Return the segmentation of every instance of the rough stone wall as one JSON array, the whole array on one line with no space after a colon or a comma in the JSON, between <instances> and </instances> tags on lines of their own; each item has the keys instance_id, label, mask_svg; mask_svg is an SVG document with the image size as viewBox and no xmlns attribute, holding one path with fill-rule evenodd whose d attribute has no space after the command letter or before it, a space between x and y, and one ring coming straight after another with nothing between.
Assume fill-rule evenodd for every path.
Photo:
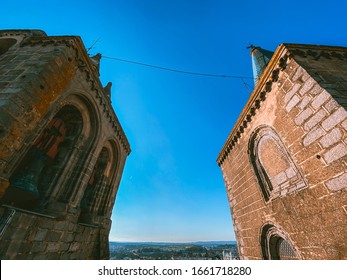
<instances>
[{"instance_id":1,"label":"rough stone wall","mask_svg":"<svg viewBox=\"0 0 347 280\"><path fill-rule=\"evenodd\" d=\"M0 32L0 197L0 259L108 259L108 237L111 225L111 214L126 159L130 151L129 144L110 103L110 98L105 93L98 78L98 66L88 56L80 39L74 36L56 37L48 37L42 31L17 30ZM40 178L48 186L40 194L40 200L35 207L28 209L9 203L5 198L11 184L11 176L24 164L32 164L23 160L31 150L35 142L58 114L70 113L72 107L76 119L72 118L70 132L78 131L67 147L66 151L58 153L57 160ZM107 165L100 169L103 173L98 182L93 185L92 195L86 195L100 156L106 150L108 157ZM88 201L87 206L83 206L83 199ZM17 41L8 41L13 38Z\"/></svg>"},{"instance_id":2,"label":"rough stone wall","mask_svg":"<svg viewBox=\"0 0 347 280\"><path fill-rule=\"evenodd\" d=\"M228 139L217 161L221 167L227 190L236 235L241 256L245 259L264 259L264 249L262 231L266 225L270 224L277 228L280 235L292 246L297 258L304 259L347 259L347 103L347 48L341 48L298 45L289 45L279 47L239 120ZM271 148L260 157L253 156L250 143L255 132L262 127L270 127L277 135L297 170L296 174L303 177L301 184L293 184L288 172L284 171L272 181L270 174L279 174L280 165L274 163L271 169ZM272 186L267 199L261 188L266 189L267 184ZM257 169L257 160L266 171ZM277 190L282 195L275 195Z\"/></svg>"},{"instance_id":3,"label":"rough stone wall","mask_svg":"<svg viewBox=\"0 0 347 280\"><path fill-rule=\"evenodd\" d=\"M8 220L9 224L3 229L5 233L1 236L0 251L1 259L92 259L107 258L107 252L100 256L101 253L96 249L100 244L100 228L89 227L76 223L76 219L74 213L69 213L64 220L60 221L55 216L40 216L40 213L30 212L22 212L19 210L13 210L12 217ZM2 208L2 217L8 217L10 209Z\"/></svg>"},{"instance_id":4,"label":"rough stone wall","mask_svg":"<svg viewBox=\"0 0 347 280\"><path fill-rule=\"evenodd\" d=\"M34 132L38 131L42 125L41 119L47 114L47 110L62 92L71 79L77 68L76 61L72 61L73 53L64 45L56 46L52 45L44 48L40 45L19 47L28 34L20 32L9 32L10 37L18 39L17 43L5 53L0 55L0 106L0 132L1 138L0 161L0 174L7 173L6 167L11 163L16 160L18 153L27 146L31 139L35 136ZM0 175L0 192L1 196L6 190L8 183L4 177ZM4 31L3 35L8 35Z\"/></svg>"}]
</instances>

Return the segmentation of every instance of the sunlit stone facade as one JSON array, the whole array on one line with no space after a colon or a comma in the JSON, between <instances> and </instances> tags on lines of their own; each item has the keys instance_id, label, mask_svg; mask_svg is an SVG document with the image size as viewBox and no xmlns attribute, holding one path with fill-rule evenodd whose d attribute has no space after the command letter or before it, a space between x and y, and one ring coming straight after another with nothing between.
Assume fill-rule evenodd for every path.
<instances>
[{"instance_id":1,"label":"sunlit stone facade","mask_svg":"<svg viewBox=\"0 0 347 280\"><path fill-rule=\"evenodd\" d=\"M239 118L234 126L217 159L224 178L240 255L244 259L347 259L347 65L347 48L309 45L283 44L278 47L264 70Z\"/></svg>"},{"instance_id":2,"label":"sunlit stone facade","mask_svg":"<svg viewBox=\"0 0 347 280\"><path fill-rule=\"evenodd\" d=\"M99 79L99 71L100 55L89 57L80 38L76 36L48 36L41 30L6 30L0 32L0 214L0 259L107 259L109 254L108 237L111 225L111 215L126 159L130 152L130 146L114 111L111 105L109 85L104 88Z\"/></svg>"}]
</instances>

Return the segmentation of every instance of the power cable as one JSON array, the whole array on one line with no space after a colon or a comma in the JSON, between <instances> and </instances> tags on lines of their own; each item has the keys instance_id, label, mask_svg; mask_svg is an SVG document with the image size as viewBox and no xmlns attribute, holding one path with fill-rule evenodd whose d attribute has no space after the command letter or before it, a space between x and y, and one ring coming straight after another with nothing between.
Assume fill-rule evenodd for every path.
<instances>
[{"instance_id":1,"label":"power cable","mask_svg":"<svg viewBox=\"0 0 347 280\"><path fill-rule=\"evenodd\" d=\"M213 77L224 78L228 78L247 79L255 79L252 77L239 76L231 75L223 75L213 74L194 72L181 70L164 67L150 64L144 63L128 60L117 58L116 57L102 56L102 57L107 59L114 60L122 62L134 64L143 66L150 67L162 70L180 73L192 75L204 76Z\"/></svg>"},{"instance_id":2,"label":"power cable","mask_svg":"<svg viewBox=\"0 0 347 280\"><path fill-rule=\"evenodd\" d=\"M97 44L100 40L101 37L99 37L99 38L95 40L91 46L91 48L90 46L87 50L87 53L92 49L94 48L95 44Z\"/></svg>"},{"instance_id":3,"label":"power cable","mask_svg":"<svg viewBox=\"0 0 347 280\"><path fill-rule=\"evenodd\" d=\"M246 83L244 79L241 79L247 91L250 93L252 92L254 88L247 83Z\"/></svg>"}]
</instances>

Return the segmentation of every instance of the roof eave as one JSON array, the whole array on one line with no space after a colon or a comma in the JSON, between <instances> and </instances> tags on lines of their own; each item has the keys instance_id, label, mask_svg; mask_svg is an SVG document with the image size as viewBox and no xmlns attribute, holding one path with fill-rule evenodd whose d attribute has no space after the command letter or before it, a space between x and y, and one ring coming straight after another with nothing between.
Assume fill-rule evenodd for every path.
<instances>
[{"instance_id":1,"label":"roof eave","mask_svg":"<svg viewBox=\"0 0 347 280\"><path fill-rule=\"evenodd\" d=\"M261 102L263 98L262 94L266 94L269 90L267 84L268 82L273 80L272 73L279 61L282 57L286 51L286 47L283 43L277 47L277 48L259 80L249 98L245 106L239 116L219 154L217 158L217 162L219 166L222 164L233 145L232 141L236 141L241 135L244 129L244 126L250 121L247 117L248 115L252 116L252 114L248 114L253 110L258 109Z\"/></svg>"}]
</instances>

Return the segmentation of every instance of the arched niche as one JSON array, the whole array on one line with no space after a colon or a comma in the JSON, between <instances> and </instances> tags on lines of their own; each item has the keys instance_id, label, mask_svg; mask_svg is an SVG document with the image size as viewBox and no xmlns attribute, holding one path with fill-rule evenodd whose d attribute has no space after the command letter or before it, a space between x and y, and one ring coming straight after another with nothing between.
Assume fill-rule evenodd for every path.
<instances>
[{"instance_id":1,"label":"arched niche","mask_svg":"<svg viewBox=\"0 0 347 280\"><path fill-rule=\"evenodd\" d=\"M117 150L115 146L111 141L107 141L99 154L96 162L93 168L93 171L89 179L80 203L81 214L80 215L79 221L83 223L92 223L93 216L102 216L106 215L113 191L112 185L113 187L117 174L117 170L119 158Z\"/></svg>"},{"instance_id":2,"label":"arched niche","mask_svg":"<svg viewBox=\"0 0 347 280\"><path fill-rule=\"evenodd\" d=\"M81 222L88 223L92 223L92 215L94 211L97 196L103 195L101 193L102 184L103 185L107 179L107 172L109 168L110 164L110 154L107 148L103 147L100 153L94 166L93 170L89 179L82 198L81 200L80 207L81 210L79 220Z\"/></svg>"},{"instance_id":3,"label":"arched niche","mask_svg":"<svg viewBox=\"0 0 347 280\"><path fill-rule=\"evenodd\" d=\"M70 105L66 105L59 110L42 130L17 167L9 178L10 184L4 196L4 202L14 206L31 209L37 207L41 198L43 198L51 188L53 182L58 170L63 167L66 162L71 155L71 149L79 139L83 126L83 120L80 111L74 106Z\"/></svg>"},{"instance_id":4,"label":"arched niche","mask_svg":"<svg viewBox=\"0 0 347 280\"><path fill-rule=\"evenodd\" d=\"M120 158L119 155L119 148L115 141L110 140L105 145L110 152L110 156L111 154L109 165L106 171L104 183L100 187L100 194L96 204L96 211L99 216L103 216L107 215L110 208L112 202L117 190L113 188L115 188L115 182L119 173Z\"/></svg>"},{"instance_id":5,"label":"arched niche","mask_svg":"<svg viewBox=\"0 0 347 280\"><path fill-rule=\"evenodd\" d=\"M274 225L272 224L266 224L262 227L261 232L260 241L263 259L268 260L295 260L300 259L300 255L293 245L284 232Z\"/></svg>"},{"instance_id":6,"label":"arched niche","mask_svg":"<svg viewBox=\"0 0 347 280\"><path fill-rule=\"evenodd\" d=\"M85 183L85 177L88 172L89 164L97 142L100 136L100 120L98 112L88 98L85 97L81 94L71 94L66 102L76 107L81 114L83 125L78 141L69 148L71 154L70 158L66 161L64 166L61 166L59 172L60 176L56 177L54 188L49 196L60 203L71 203L72 206L75 202L78 191Z\"/></svg>"},{"instance_id":7,"label":"arched niche","mask_svg":"<svg viewBox=\"0 0 347 280\"><path fill-rule=\"evenodd\" d=\"M303 176L294 162L277 133L270 126L261 126L252 133L249 143L249 149L250 161L257 179L265 201L268 201L273 198L286 195L294 191L299 190L307 186Z\"/></svg>"}]
</instances>

